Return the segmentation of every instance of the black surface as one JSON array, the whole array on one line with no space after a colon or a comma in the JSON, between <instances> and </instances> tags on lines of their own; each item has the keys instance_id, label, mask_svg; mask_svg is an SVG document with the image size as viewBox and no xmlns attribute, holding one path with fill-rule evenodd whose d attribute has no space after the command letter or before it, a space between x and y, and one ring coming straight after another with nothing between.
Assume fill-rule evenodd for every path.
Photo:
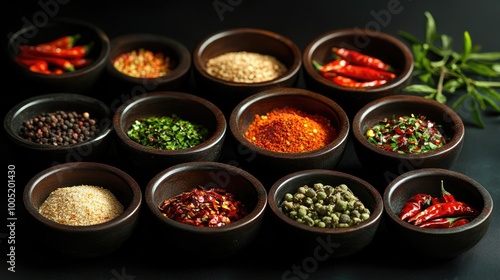
<instances>
[{"instance_id":1,"label":"black surface","mask_svg":"<svg viewBox=\"0 0 500 280\"><path fill-rule=\"evenodd\" d=\"M0 239L0 279L225 279L493 279L500 274L500 207L500 152L498 137L500 130L500 115L489 110L482 114L487 127L482 129L475 126L471 119L469 107L465 106L457 110L466 124L465 144L458 161L452 169L472 177L487 188L494 200L493 216L490 228L484 238L471 250L452 260L435 260L416 257L401 244L395 243L382 225L378 235L369 247L354 256L338 260L322 260L312 252L308 254L294 254L294 240L285 248L277 246L280 237L276 235L272 220L267 219L259 237L254 244L231 258L215 261L206 260L210 253L200 248L200 254L186 259L178 259L175 251L156 252L155 242L175 242L169 236L158 237L148 228L149 216L143 215L138 229L129 241L117 252L107 257L89 260L66 259L43 249L43 244L33 244L33 233L27 224L22 201L23 186L34 174L47 167L28 165L29 159L19 158L2 131L1 141L4 175L8 164L16 166L16 227L12 233L15 237L15 272L8 272L9 246L7 237L11 234L6 217L1 220ZM183 42L190 51L205 36L219 30L234 27L252 27L268 29L289 37L302 49L315 37L331 29L354 27L372 27L394 35L402 29L423 39L424 33L424 11L430 11L436 19L438 32L454 36L454 48L461 50L463 31L470 31L473 43L482 45L482 51L500 51L500 39L498 35L500 4L497 0L481 1L399 1L395 0L375 1L261 1L239 0L187 1L139 1L129 5L122 1L114 1L115 6L110 8L93 1L70 1L42 0L11 3L2 7L3 36L2 43L5 47L8 35L22 27L26 22L41 23L49 17L62 16L86 20L102 28L111 38L128 33L142 32L163 34ZM44 93L43 87L28 92L19 90L25 81L10 74L8 68L3 70L2 97L3 108L9 108L26 97ZM360 164L350 142L338 170L357 175L370 181ZM112 106L128 98L127 94L106 89L106 80L92 93ZM1 213L7 213L7 190L8 178L4 177ZM111 151L107 162L122 167ZM234 159L229 151L219 161L228 162ZM196 93L196 86L192 84L186 91ZM371 182L383 189L384 182ZM301 79L297 87L305 87ZM262 177L263 184L272 184ZM2 110L2 120L5 113L7 109Z\"/></svg>"}]
</instances>

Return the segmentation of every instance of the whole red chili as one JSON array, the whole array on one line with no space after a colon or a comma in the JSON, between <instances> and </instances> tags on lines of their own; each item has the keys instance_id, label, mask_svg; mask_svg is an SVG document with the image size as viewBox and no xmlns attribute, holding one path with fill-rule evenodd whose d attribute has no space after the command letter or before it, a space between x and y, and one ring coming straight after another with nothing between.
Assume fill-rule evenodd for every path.
<instances>
[{"instance_id":1,"label":"whole red chili","mask_svg":"<svg viewBox=\"0 0 500 280\"><path fill-rule=\"evenodd\" d=\"M445 202L452 202L456 201L453 195L449 192L445 190L443 180L441 180L441 190L442 198L444 201Z\"/></svg>"},{"instance_id":2,"label":"whole red chili","mask_svg":"<svg viewBox=\"0 0 500 280\"><path fill-rule=\"evenodd\" d=\"M22 52L17 56L21 58L32 59L42 59L46 61L48 63L56 67L59 67L65 71L71 72L75 71L75 68L73 64L68 60L63 58L47 56L43 57L38 56L27 53Z\"/></svg>"},{"instance_id":3,"label":"whole red chili","mask_svg":"<svg viewBox=\"0 0 500 280\"><path fill-rule=\"evenodd\" d=\"M64 58L69 59L80 58L88 54L93 44L92 43L87 45L81 46L75 46L71 48L67 49L59 48L46 48L34 46L23 45L19 46L20 51L31 55L38 56L44 56L42 57L50 56Z\"/></svg>"},{"instance_id":4,"label":"whole red chili","mask_svg":"<svg viewBox=\"0 0 500 280\"><path fill-rule=\"evenodd\" d=\"M421 211L425 208L430 205L432 198L432 196L428 194L420 193L415 195L414 195L407 200L403 206L402 210L401 210L399 215L400 219L404 220L408 220L409 219Z\"/></svg>"},{"instance_id":5,"label":"whole red chili","mask_svg":"<svg viewBox=\"0 0 500 280\"><path fill-rule=\"evenodd\" d=\"M366 66L362 66L358 65L350 64L345 60L341 59L338 63L339 67L331 67L328 73L332 73L350 78L359 80L363 81L382 80L391 80L395 78L396 74L391 72L374 69Z\"/></svg>"},{"instance_id":6,"label":"whole red chili","mask_svg":"<svg viewBox=\"0 0 500 280\"><path fill-rule=\"evenodd\" d=\"M36 72L43 71L48 71L48 65L46 61L42 59L36 58L37 59L32 58L28 58L17 56L15 59L17 63L21 64L21 65L31 69L32 67Z\"/></svg>"},{"instance_id":7,"label":"whole red chili","mask_svg":"<svg viewBox=\"0 0 500 280\"><path fill-rule=\"evenodd\" d=\"M468 222L468 219L461 216L457 216L459 217L454 217L438 218L427 221L419 225L419 227L424 228L448 228L460 225L460 224L464 223L464 221ZM456 223L460 221L459 225Z\"/></svg>"},{"instance_id":8,"label":"whole red chili","mask_svg":"<svg viewBox=\"0 0 500 280\"><path fill-rule=\"evenodd\" d=\"M52 41L45 43L43 43L36 45L36 47L49 49L58 48L68 49L73 47L75 43L81 36L80 34L76 34L74 35L68 35L60 37Z\"/></svg>"},{"instance_id":9,"label":"whole red chili","mask_svg":"<svg viewBox=\"0 0 500 280\"><path fill-rule=\"evenodd\" d=\"M247 215L247 210L245 205L240 201L236 199L234 195L221 188L204 189L203 187L199 186L192 190L181 194L173 198L164 201L158 207L164 216L179 222L191 225L203 227L218 227L232 223L242 218Z\"/></svg>"},{"instance_id":10,"label":"whole red chili","mask_svg":"<svg viewBox=\"0 0 500 280\"><path fill-rule=\"evenodd\" d=\"M371 68L386 71L392 71L392 67L388 64L385 63L381 60L375 57L370 56L356 51L343 48L337 48L335 47L331 49L334 53L343 59L347 60L347 62L355 64L360 65L366 66Z\"/></svg>"},{"instance_id":11,"label":"whole red chili","mask_svg":"<svg viewBox=\"0 0 500 280\"><path fill-rule=\"evenodd\" d=\"M462 218L462 219L457 220L454 222L453 223L450 227L456 227L464 225L469 223L470 221L470 220L466 218Z\"/></svg>"},{"instance_id":12,"label":"whole red chili","mask_svg":"<svg viewBox=\"0 0 500 280\"><path fill-rule=\"evenodd\" d=\"M353 79L347 77L341 76L335 76L330 79L335 83L342 86L354 88L364 88L378 86L387 83L387 80L381 80L361 81L357 81Z\"/></svg>"},{"instance_id":13,"label":"whole red chili","mask_svg":"<svg viewBox=\"0 0 500 280\"><path fill-rule=\"evenodd\" d=\"M74 66L75 69L79 69L89 65L93 61L89 58L81 57L83 58L79 58L67 60Z\"/></svg>"},{"instance_id":14,"label":"whole red chili","mask_svg":"<svg viewBox=\"0 0 500 280\"><path fill-rule=\"evenodd\" d=\"M464 202L458 201L452 202L447 202L435 204L430 206L409 219L408 222L412 223L415 225L419 225L429 220L437 218L449 217L458 216L475 216L479 214L477 210Z\"/></svg>"}]
</instances>

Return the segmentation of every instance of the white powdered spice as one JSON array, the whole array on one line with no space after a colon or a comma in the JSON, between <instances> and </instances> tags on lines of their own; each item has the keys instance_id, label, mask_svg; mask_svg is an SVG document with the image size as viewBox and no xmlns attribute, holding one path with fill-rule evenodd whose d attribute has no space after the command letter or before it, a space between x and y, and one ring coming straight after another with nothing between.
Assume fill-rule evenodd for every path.
<instances>
[{"instance_id":1,"label":"white powdered spice","mask_svg":"<svg viewBox=\"0 0 500 280\"><path fill-rule=\"evenodd\" d=\"M101 187L85 185L66 187L59 188L50 193L47 199L42 204L39 209L40 214L49 219L61 224L76 226L82 226L98 224L106 222L120 215L123 211L123 206L117 199L110 190Z\"/></svg>"},{"instance_id":2,"label":"white powdered spice","mask_svg":"<svg viewBox=\"0 0 500 280\"><path fill-rule=\"evenodd\" d=\"M287 70L286 66L273 56L256 53L242 51L240 52L229 52L210 59L207 64L207 73L215 77L223 80L241 83L252 83L263 82L275 79L284 74Z\"/></svg>"}]
</instances>

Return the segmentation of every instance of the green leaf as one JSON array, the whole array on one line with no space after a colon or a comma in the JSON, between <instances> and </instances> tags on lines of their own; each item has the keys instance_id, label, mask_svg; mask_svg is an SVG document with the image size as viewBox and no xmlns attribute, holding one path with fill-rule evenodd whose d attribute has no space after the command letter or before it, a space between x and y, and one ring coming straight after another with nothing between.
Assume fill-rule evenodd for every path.
<instances>
[{"instance_id":1,"label":"green leaf","mask_svg":"<svg viewBox=\"0 0 500 280\"><path fill-rule=\"evenodd\" d=\"M500 60L500 52L490 52L478 53L472 52L474 53L470 53L469 58L471 60L476 60L491 61Z\"/></svg>"},{"instance_id":2,"label":"green leaf","mask_svg":"<svg viewBox=\"0 0 500 280\"><path fill-rule=\"evenodd\" d=\"M494 70L489 66L484 64L473 61L468 61L467 63L463 65L464 68L469 70L477 74L488 77L500 77L500 73Z\"/></svg>"},{"instance_id":3,"label":"green leaf","mask_svg":"<svg viewBox=\"0 0 500 280\"><path fill-rule=\"evenodd\" d=\"M492 108L498 112L500 112L500 107L494 100L487 96L483 96L483 100L484 100L486 105Z\"/></svg>"},{"instance_id":4,"label":"green leaf","mask_svg":"<svg viewBox=\"0 0 500 280\"><path fill-rule=\"evenodd\" d=\"M441 103L445 104L447 101L447 97L445 95L438 91L435 96L435 100Z\"/></svg>"},{"instance_id":5,"label":"green leaf","mask_svg":"<svg viewBox=\"0 0 500 280\"><path fill-rule=\"evenodd\" d=\"M475 99L471 99L471 115L473 118L475 122L479 127L484 128L485 126L485 125L482 119L481 114L477 106L477 103L473 100Z\"/></svg>"},{"instance_id":6,"label":"green leaf","mask_svg":"<svg viewBox=\"0 0 500 280\"><path fill-rule=\"evenodd\" d=\"M452 105L451 108L455 110L470 96L467 95L463 95L457 99Z\"/></svg>"},{"instance_id":7,"label":"green leaf","mask_svg":"<svg viewBox=\"0 0 500 280\"><path fill-rule=\"evenodd\" d=\"M409 33L404 31L399 31L398 33L401 37L409 42L409 43L414 44L420 45L422 43L416 37Z\"/></svg>"},{"instance_id":8,"label":"green leaf","mask_svg":"<svg viewBox=\"0 0 500 280\"><path fill-rule=\"evenodd\" d=\"M407 92L418 93L436 93L437 91L436 89L427 85L419 84L413 84L415 85L410 85L404 88L403 91Z\"/></svg>"},{"instance_id":9,"label":"green leaf","mask_svg":"<svg viewBox=\"0 0 500 280\"><path fill-rule=\"evenodd\" d=\"M438 37L437 34L436 24L434 19L431 13L427 11L425 13L426 20L425 35L426 33L425 41L427 44L432 45L435 39Z\"/></svg>"},{"instance_id":10,"label":"green leaf","mask_svg":"<svg viewBox=\"0 0 500 280\"><path fill-rule=\"evenodd\" d=\"M472 43L471 38L469 32L465 31L463 40L464 40L463 44L462 63L466 63L467 60L472 51Z\"/></svg>"},{"instance_id":11,"label":"green leaf","mask_svg":"<svg viewBox=\"0 0 500 280\"><path fill-rule=\"evenodd\" d=\"M444 83L442 90L445 91L452 93L456 91L455 90L463 86L464 84L462 80L460 79L451 79Z\"/></svg>"}]
</instances>

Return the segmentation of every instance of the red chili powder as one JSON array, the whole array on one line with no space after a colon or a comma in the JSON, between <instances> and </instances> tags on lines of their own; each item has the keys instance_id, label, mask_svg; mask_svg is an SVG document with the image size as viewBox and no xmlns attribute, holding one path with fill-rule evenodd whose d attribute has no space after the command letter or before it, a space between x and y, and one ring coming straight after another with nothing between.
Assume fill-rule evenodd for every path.
<instances>
[{"instance_id":1,"label":"red chili powder","mask_svg":"<svg viewBox=\"0 0 500 280\"><path fill-rule=\"evenodd\" d=\"M311 151L321 148L331 142L336 136L336 131L327 118L316 114L310 114L294 108L286 107L273 109L265 115L256 115L254 120L249 126L244 136L251 142L260 147L271 151L287 153L295 153Z\"/></svg>"}]
</instances>

